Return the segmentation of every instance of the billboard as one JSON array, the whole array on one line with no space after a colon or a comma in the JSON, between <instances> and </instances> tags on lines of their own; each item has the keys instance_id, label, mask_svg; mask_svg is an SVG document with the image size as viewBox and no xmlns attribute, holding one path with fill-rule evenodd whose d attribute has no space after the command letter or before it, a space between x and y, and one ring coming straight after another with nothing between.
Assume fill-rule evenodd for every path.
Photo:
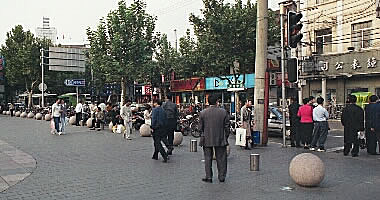
<instances>
[{"instance_id":1,"label":"billboard","mask_svg":"<svg viewBox=\"0 0 380 200\"><path fill-rule=\"evenodd\" d=\"M85 58L84 49L78 48L69 48L53 47L49 47L49 70L56 71L66 71L81 72L85 72Z\"/></svg>"},{"instance_id":2,"label":"billboard","mask_svg":"<svg viewBox=\"0 0 380 200\"><path fill-rule=\"evenodd\" d=\"M216 77L212 77L206 78L206 90L226 90L230 88L228 79L233 83L234 83L238 84L243 82L243 75L240 75L238 78L237 82L235 82L235 78L232 74L228 76ZM244 88L254 88L255 82L255 74L245 74L245 79Z\"/></svg>"}]
</instances>

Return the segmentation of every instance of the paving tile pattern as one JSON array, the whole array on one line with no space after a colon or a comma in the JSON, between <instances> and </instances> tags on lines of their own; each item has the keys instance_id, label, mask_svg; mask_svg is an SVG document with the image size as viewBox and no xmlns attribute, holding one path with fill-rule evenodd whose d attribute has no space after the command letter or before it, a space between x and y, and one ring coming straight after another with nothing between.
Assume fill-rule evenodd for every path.
<instances>
[{"instance_id":1,"label":"paving tile pattern","mask_svg":"<svg viewBox=\"0 0 380 200\"><path fill-rule=\"evenodd\" d=\"M50 136L49 125L46 121L40 121L0 116L0 139L20 150L33 156L37 161L37 166L31 175L19 183L0 193L0 199L89 199L93 200L130 199L171 199L281 199L376 199L380 194L379 188L380 178L379 166L380 162L379 158L362 155L358 158L346 157L336 153L317 153L326 164L326 177L319 188L305 188L299 187L293 183L288 174L288 168L291 158L306 150L290 148L282 148L277 144L271 144L267 147L257 148L251 151L244 151L233 146L228 162L228 175L225 183L220 183L214 177L214 183L209 184L199 181L204 176L203 153L199 147L197 152L189 152L190 137L185 137L182 146L176 148L168 164L152 160L152 139L137 136L131 141L124 141L120 135L113 134L106 131L90 131L86 128L80 127L67 127L68 134L63 136ZM250 153L259 153L261 157L260 172L249 172L249 157ZM27 158L21 156L16 159L25 166L25 173L16 173L22 176L32 172ZM2 181L13 179L17 176L8 176ZM290 190L284 190L283 187L290 187ZM233 144L233 138L229 141ZM214 170L215 176L218 171Z\"/></svg>"}]
</instances>

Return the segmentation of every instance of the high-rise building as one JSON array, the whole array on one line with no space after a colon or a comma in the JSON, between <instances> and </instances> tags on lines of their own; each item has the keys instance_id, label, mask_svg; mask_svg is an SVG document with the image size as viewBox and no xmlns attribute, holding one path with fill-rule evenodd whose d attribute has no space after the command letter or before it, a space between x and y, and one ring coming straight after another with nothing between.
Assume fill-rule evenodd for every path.
<instances>
[{"instance_id":1,"label":"high-rise building","mask_svg":"<svg viewBox=\"0 0 380 200\"><path fill-rule=\"evenodd\" d=\"M43 38L50 39L53 44L55 44L57 39L57 31L55 27L50 27L49 23L50 19L51 18L43 17L43 26L41 27L37 27L36 32L37 37L39 38Z\"/></svg>"}]
</instances>

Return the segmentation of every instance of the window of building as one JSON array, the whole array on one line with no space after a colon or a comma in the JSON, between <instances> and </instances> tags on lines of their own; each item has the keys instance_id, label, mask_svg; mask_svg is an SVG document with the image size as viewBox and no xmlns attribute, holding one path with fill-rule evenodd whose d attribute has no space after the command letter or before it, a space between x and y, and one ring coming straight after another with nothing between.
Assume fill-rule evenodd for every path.
<instances>
[{"instance_id":1,"label":"window of building","mask_svg":"<svg viewBox=\"0 0 380 200\"><path fill-rule=\"evenodd\" d=\"M322 54L327 53L332 51L332 43L331 45L332 39L332 29L331 28L327 29L319 30L315 32L316 36L316 52L318 52L318 54Z\"/></svg>"},{"instance_id":2,"label":"window of building","mask_svg":"<svg viewBox=\"0 0 380 200\"><path fill-rule=\"evenodd\" d=\"M353 24L352 25L352 36L351 40L352 42L352 46L356 48L355 49L367 48L371 46L371 37L372 21L366 21L368 22L364 22Z\"/></svg>"}]
</instances>

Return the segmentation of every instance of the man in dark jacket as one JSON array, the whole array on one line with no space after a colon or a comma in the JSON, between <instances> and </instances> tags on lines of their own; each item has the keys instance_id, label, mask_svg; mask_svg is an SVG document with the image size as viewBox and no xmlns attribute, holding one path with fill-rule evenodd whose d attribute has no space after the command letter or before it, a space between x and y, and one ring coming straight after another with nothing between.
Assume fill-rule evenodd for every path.
<instances>
[{"instance_id":1,"label":"man in dark jacket","mask_svg":"<svg viewBox=\"0 0 380 200\"><path fill-rule=\"evenodd\" d=\"M376 117L376 115L378 111L377 108L379 104L376 103L378 99L377 95L373 95L369 97L370 102L365 108L365 119L366 137L367 149L367 153L373 155L377 155L376 150L377 144L377 140L376 136L375 127L378 126L376 122L377 115Z\"/></svg>"},{"instance_id":2,"label":"man in dark jacket","mask_svg":"<svg viewBox=\"0 0 380 200\"><path fill-rule=\"evenodd\" d=\"M227 155L226 146L228 145L229 127L229 116L227 112L223 109L218 108L217 103L217 97L212 95L208 96L208 100L210 107L200 113L200 129L201 135L200 146L202 146L204 151L205 167L206 177L202 179L202 181L211 183L213 174L212 171L212 167L213 151L215 150L216 159L218 171L218 178L220 182L224 182L226 177L227 169Z\"/></svg>"},{"instance_id":3,"label":"man in dark jacket","mask_svg":"<svg viewBox=\"0 0 380 200\"><path fill-rule=\"evenodd\" d=\"M364 112L362 108L357 105L356 104L356 96L352 95L350 95L348 99L349 99L349 103L348 104L343 110L341 118L341 122L344 127L344 155L347 156L350 151L352 155L352 157L357 157L359 153L359 145L358 132L360 131L364 131ZM354 145L352 151L351 151L352 144Z\"/></svg>"},{"instance_id":4,"label":"man in dark jacket","mask_svg":"<svg viewBox=\"0 0 380 200\"><path fill-rule=\"evenodd\" d=\"M291 147L301 147L300 143L301 137L301 136L299 133L298 135L300 119L297 115L300 106L298 103L295 97L292 97L291 99L291 103L289 106L289 114L291 130L290 135L291 143Z\"/></svg>"},{"instance_id":5,"label":"man in dark jacket","mask_svg":"<svg viewBox=\"0 0 380 200\"><path fill-rule=\"evenodd\" d=\"M168 95L166 101L162 106L166 113L168 120L167 129L168 143L169 141L168 151L168 155L172 155L172 152L174 148L173 145L174 136L174 132L177 126L178 114L178 112L177 105L171 101L171 95Z\"/></svg>"},{"instance_id":6,"label":"man in dark jacket","mask_svg":"<svg viewBox=\"0 0 380 200\"><path fill-rule=\"evenodd\" d=\"M158 152L160 152L162 157L164 158L163 162L167 162L168 158L168 155L161 143L162 140L166 146L170 146L168 144L166 130L167 122L167 118L166 114L164 110L161 106L162 104L161 100L157 99L155 99L154 101L153 99L153 104L154 108L152 112L152 128L153 132L152 134L154 142L154 153L152 157L152 159L158 160Z\"/></svg>"}]
</instances>

